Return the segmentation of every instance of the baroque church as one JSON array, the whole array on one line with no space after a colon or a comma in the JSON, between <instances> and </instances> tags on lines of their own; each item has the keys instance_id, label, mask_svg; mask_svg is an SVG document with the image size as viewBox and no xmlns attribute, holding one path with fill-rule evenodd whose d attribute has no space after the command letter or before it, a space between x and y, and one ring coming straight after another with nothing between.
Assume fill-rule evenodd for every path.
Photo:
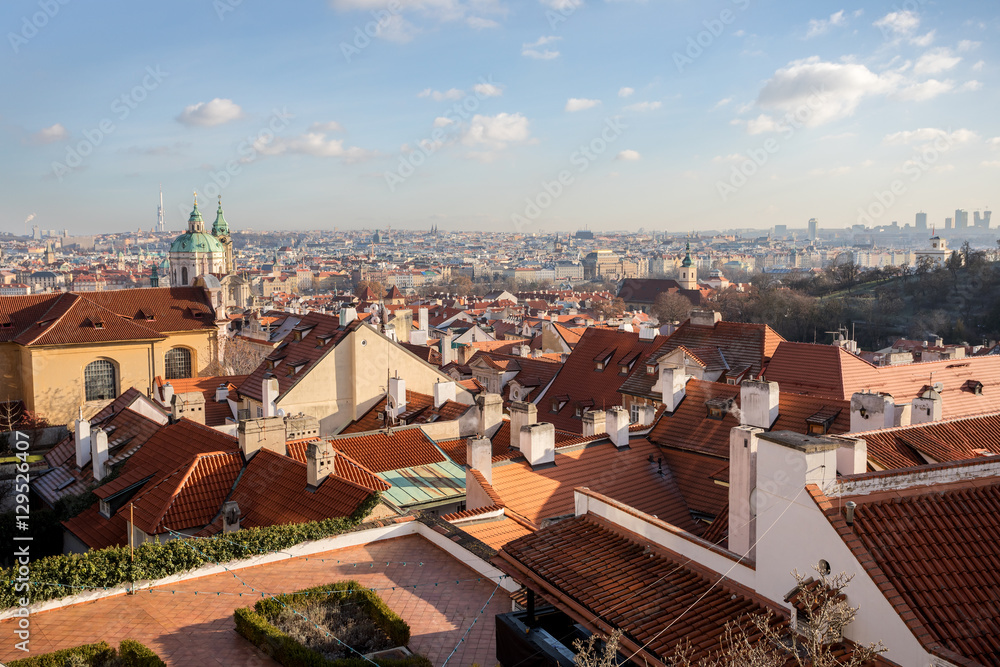
<instances>
[{"instance_id":1,"label":"baroque church","mask_svg":"<svg viewBox=\"0 0 1000 667\"><path fill-rule=\"evenodd\" d=\"M227 312L245 309L251 305L252 299L249 281L236 273L231 232L223 212L220 195L216 218L209 234L206 230L205 223L198 206L197 197L195 192L193 209L188 219L188 230L173 241L170 247L167 266L160 266L172 287L203 286L213 294L213 305ZM154 272L158 283L160 277Z\"/></svg>"}]
</instances>

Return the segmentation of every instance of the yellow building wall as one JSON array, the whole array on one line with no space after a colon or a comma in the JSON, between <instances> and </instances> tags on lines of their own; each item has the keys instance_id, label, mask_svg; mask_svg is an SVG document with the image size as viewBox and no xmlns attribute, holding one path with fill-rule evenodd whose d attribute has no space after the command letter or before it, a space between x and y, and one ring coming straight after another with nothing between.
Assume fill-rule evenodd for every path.
<instances>
[{"instance_id":1,"label":"yellow building wall","mask_svg":"<svg viewBox=\"0 0 1000 667\"><path fill-rule=\"evenodd\" d=\"M12 343L2 343L0 347L0 401L17 400L23 400L25 395L21 371L21 358L20 347Z\"/></svg>"}]
</instances>

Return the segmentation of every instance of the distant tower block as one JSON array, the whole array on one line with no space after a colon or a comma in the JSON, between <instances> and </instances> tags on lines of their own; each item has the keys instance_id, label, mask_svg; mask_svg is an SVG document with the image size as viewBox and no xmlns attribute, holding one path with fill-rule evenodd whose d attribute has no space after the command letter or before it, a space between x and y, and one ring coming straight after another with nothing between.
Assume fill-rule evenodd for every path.
<instances>
[{"instance_id":1,"label":"distant tower block","mask_svg":"<svg viewBox=\"0 0 1000 667\"><path fill-rule=\"evenodd\" d=\"M818 222L816 218L811 218L808 222L808 236L811 241L815 241L818 237Z\"/></svg>"},{"instance_id":2,"label":"distant tower block","mask_svg":"<svg viewBox=\"0 0 1000 667\"><path fill-rule=\"evenodd\" d=\"M915 225L916 229L921 230L927 230L927 214L924 212L917 212L915 219Z\"/></svg>"}]
</instances>

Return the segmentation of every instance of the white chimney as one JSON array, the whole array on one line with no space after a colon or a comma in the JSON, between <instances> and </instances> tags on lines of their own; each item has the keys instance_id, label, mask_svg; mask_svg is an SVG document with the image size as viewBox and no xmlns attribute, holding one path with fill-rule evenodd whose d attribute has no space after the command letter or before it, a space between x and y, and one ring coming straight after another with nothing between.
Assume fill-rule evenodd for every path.
<instances>
[{"instance_id":1,"label":"white chimney","mask_svg":"<svg viewBox=\"0 0 1000 667\"><path fill-rule=\"evenodd\" d=\"M630 426L629 412L621 406L615 406L607 410L606 419L606 429L609 437L616 447L621 448L627 447L629 443L629 424Z\"/></svg>"},{"instance_id":2,"label":"white chimney","mask_svg":"<svg viewBox=\"0 0 1000 667\"><path fill-rule=\"evenodd\" d=\"M695 310L691 312L690 319L690 325L707 326L713 326L722 320L721 313L717 311Z\"/></svg>"},{"instance_id":3,"label":"white chimney","mask_svg":"<svg viewBox=\"0 0 1000 667\"><path fill-rule=\"evenodd\" d=\"M426 330L418 330L416 331L411 331L410 336L409 343L416 345L426 345L428 341L428 334Z\"/></svg>"},{"instance_id":4,"label":"white chimney","mask_svg":"<svg viewBox=\"0 0 1000 667\"><path fill-rule=\"evenodd\" d=\"M667 411L673 413L677 408L686 395L686 385L688 377L684 368L678 368L661 363L658 365L659 375L659 386L662 396L662 401ZM658 389L654 386L653 390Z\"/></svg>"},{"instance_id":5,"label":"white chimney","mask_svg":"<svg viewBox=\"0 0 1000 667\"><path fill-rule=\"evenodd\" d=\"M518 347L517 351L519 356L525 358L530 356L531 350L529 344L523 344Z\"/></svg>"},{"instance_id":6,"label":"white chimney","mask_svg":"<svg viewBox=\"0 0 1000 667\"><path fill-rule=\"evenodd\" d=\"M927 392L928 396L913 399L911 410L911 424L918 424L942 420L942 395L936 391L932 390Z\"/></svg>"},{"instance_id":7,"label":"white chimney","mask_svg":"<svg viewBox=\"0 0 1000 667\"><path fill-rule=\"evenodd\" d=\"M286 452L286 429L284 417L274 416L275 417L243 420L237 425L237 434L239 446L247 462L261 449L268 449L283 456Z\"/></svg>"},{"instance_id":8,"label":"white chimney","mask_svg":"<svg viewBox=\"0 0 1000 667\"><path fill-rule=\"evenodd\" d=\"M844 443L837 451L837 472L841 475L849 475L862 474L867 472L867 444L865 440L857 438L837 437L836 439Z\"/></svg>"},{"instance_id":9,"label":"white chimney","mask_svg":"<svg viewBox=\"0 0 1000 667\"><path fill-rule=\"evenodd\" d=\"M487 393L476 396L476 401L479 415L478 434L482 436L491 437L502 424L503 404L502 398L499 394Z\"/></svg>"},{"instance_id":10,"label":"white chimney","mask_svg":"<svg viewBox=\"0 0 1000 667\"><path fill-rule=\"evenodd\" d=\"M307 488L314 490L331 474L335 472L335 467L337 452L332 446L330 442L325 440L319 440L308 443L306 456L307 460Z\"/></svg>"},{"instance_id":11,"label":"white chimney","mask_svg":"<svg viewBox=\"0 0 1000 667\"><path fill-rule=\"evenodd\" d=\"M582 415L583 430L582 433L585 436L594 436L607 432L606 423L606 412L603 410L589 410Z\"/></svg>"},{"instance_id":12,"label":"white chimney","mask_svg":"<svg viewBox=\"0 0 1000 667\"><path fill-rule=\"evenodd\" d=\"M756 509L753 505L756 496L758 435L762 429L748 426L739 426L731 429L730 435L728 543L730 551L742 555L747 553L756 540ZM726 517L718 516L717 521L727 520Z\"/></svg>"},{"instance_id":13,"label":"white chimney","mask_svg":"<svg viewBox=\"0 0 1000 667\"><path fill-rule=\"evenodd\" d=\"M76 448L76 463L78 468L83 468L83 466L91 460L91 429L89 421L82 418L82 408L79 416L75 423L74 441Z\"/></svg>"},{"instance_id":14,"label":"white chimney","mask_svg":"<svg viewBox=\"0 0 1000 667\"><path fill-rule=\"evenodd\" d=\"M740 405L742 425L768 429L773 425L779 414L779 387L777 383L760 380L744 380L741 385L741 396Z\"/></svg>"},{"instance_id":15,"label":"white chimney","mask_svg":"<svg viewBox=\"0 0 1000 667\"><path fill-rule=\"evenodd\" d=\"M639 339L647 341L652 340L656 337L657 333L654 327L644 326L639 329Z\"/></svg>"},{"instance_id":16,"label":"white chimney","mask_svg":"<svg viewBox=\"0 0 1000 667\"><path fill-rule=\"evenodd\" d=\"M428 332L429 328L428 308L424 307L420 307L418 310L418 331Z\"/></svg>"},{"instance_id":17,"label":"white chimney","mask_svg":"<svg viewBox=\"0 0 1000 667\"><path fill-rule=\"evenodd\" d=\"M166 407L170 407L172 404L172 400L174 393L174 389L171 383L167 382L162 387L162 402Z\"/></svg>"},{"instance_id":18,"label":"white chimney","mask_svg":"<svg viewBox=\"0 0 1000 667\"><path fill-rule=\"evenodd\" d=\"M265 373L262 382L262 389L263 417L271 417L275 416L277 411L275 403L278 397L279 392L278 379L271 373Z\"/></svg>"},{"instance_id":19,"label":"white chimney","mask_svg":"<svg viewBox=\"0 0 1000 667\"><path fill-rule=\"evenodd\" d=\"M851 419L850 432L861 432L894 427L895 423L895 406L893 398L889 395L863 392L857 392L852 395L851 402Z\"/></svg>"},{"instance_id":20,"label":"white chimney","mask_svg":"<svg viewBox=\"0 0 1000 667\"><path fill-rule=\"evenodd\" d=\"M543 355L543 351L540 349L535 349L531 351L531 354L532 358L539 358Z\"/></svg>"},{"instance_id":21,"label":"white chimney","mask_svg":"<svg viewBox=\"0 0 1000 667\"><path fill-rule=\"evenodd\" d=\"M228 400L229 390L228 386L222 382L216 390L215 395L215 402L225 402Z\"/></svg>"},{"instance_id":22,"label":"white chimney","mask_svg":"<svg viewBox=\"0 0 1000 667\"><path fill-rule=\"evenodd\" d=\"M477 437L466 440L466 456L467 466L471 469L478 470L484 477L488 483L492 484L492 444L490 439L485 437Z\"/></svg>"},{"instance_id":23,"label":"white chimney","mask_svg":"<svg viewBox=\"0 0 1000 667\"><path fill-rule=\"evenodd\" d=\"M456 386L454 381L444 381L438 380L433 387L433 392L434 408L440 408L446 401L455 401L456 397Z\"/></svg>"},{"instance_id":24,"label":"white chimney","mask_svg":"<svg viewBox=\"0 0 1000 667\"><path fill-rule=\"evenodd\" d=\"M355 308L351 307L344 307L340 309L339 322L340 328L345 328L355 320L357 319L357 312Z\"/></svg>"},{"instance_id":25,"label":"white chimney","mask_svg":"<svg viewBox=\"0 0 1000 667\"><path fill-rule=\"evenodd\" d=\"M655 419L656 407L652 404L644 404L639 407L639 424L644 426L651 425Z\"/></svg>"},{"instance_id":26,"label":"white chimney","mask_svg":"<svg viewBox=\"0 0 1000 667\"><path fill-rule=\"evenodd\" d=\"M440 352L442 360L441 363L442 366L446 365L455 361L455 354L452 345L453 335L449 332L440 339Z\"/></svg>"},{"instance_id":27,"label":"white chimney","mask_svg":"<svg viewBox=\"0 0 1000 667\"><path fill-rule=\"evenodd\" d=\"M98 428L91 434L91 456L93 464L93 473L95 481L100 482L107 476L108 472L106 464L109 458L107 433L102 429Z\"/></svg>"},{"instance_id":28,"label":"white chimney","mask_svg":"<svg viewBox=\"0 0 1000 667\"><path fill-rule=\"evenodd\" d=\"M513 401L510 406L509 410L510 414L510 430L512 434L519 434L523 426L529 425L537 423L537 407L532 403L521 401ZM511 444L515 444L513 437Z\"/></svg>"},{"instance_id":29,"label":"white chimney","mask_svg":"<svg viewBox=\"0 0 1000 667\"><path fill-rule=\"evenodd\" d=\"M554 463L554 451L555 429L552 423L536 423L524 426L520 429L519 449L533 468L544 465Z\"/></svg>"},{"instance_id":30,"label":"white chimney","mask_svg":"<svg viewBox=\"0 0 1000 667\"><path fill-rule=\"evenodd\" d=\"M397 417L405 411L406 407L406 397L405 380L398 377L389 378L389 397L391 405L395 407L395 411L393 415Z\"/></svg>"}]
</instances>

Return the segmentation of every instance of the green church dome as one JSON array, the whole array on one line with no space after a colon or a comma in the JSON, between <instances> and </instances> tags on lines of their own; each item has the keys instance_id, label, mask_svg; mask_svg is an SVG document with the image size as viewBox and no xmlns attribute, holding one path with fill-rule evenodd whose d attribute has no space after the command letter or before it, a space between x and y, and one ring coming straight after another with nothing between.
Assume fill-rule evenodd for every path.
<instances>
[{"instance_id":1,"label":"green church dome","mask_svg":"<svg viewBox=\"0 0 1000 667\"><path fill-rule=\"evenodd\" d=\"M217 217L212 228L212 234L217 237L230 235L230 233L228 224L224 217L223 210L221 204L221 195L219 198L219 204L217 212Z\"/></svg>"},{"instance_id":2,"label":"green church dome","mask_svg":"<svg viewBox=\"0 0 1000 667\"><path fill-rule=\"evenodd\" d=\"M220 253L224 253L225 249L220 241L210 234L203 232L188 232L178 237L173 242L170 247L170 252L188 253L197 252L211 253L215 252Z\"/></svg>"}]
</instances>

